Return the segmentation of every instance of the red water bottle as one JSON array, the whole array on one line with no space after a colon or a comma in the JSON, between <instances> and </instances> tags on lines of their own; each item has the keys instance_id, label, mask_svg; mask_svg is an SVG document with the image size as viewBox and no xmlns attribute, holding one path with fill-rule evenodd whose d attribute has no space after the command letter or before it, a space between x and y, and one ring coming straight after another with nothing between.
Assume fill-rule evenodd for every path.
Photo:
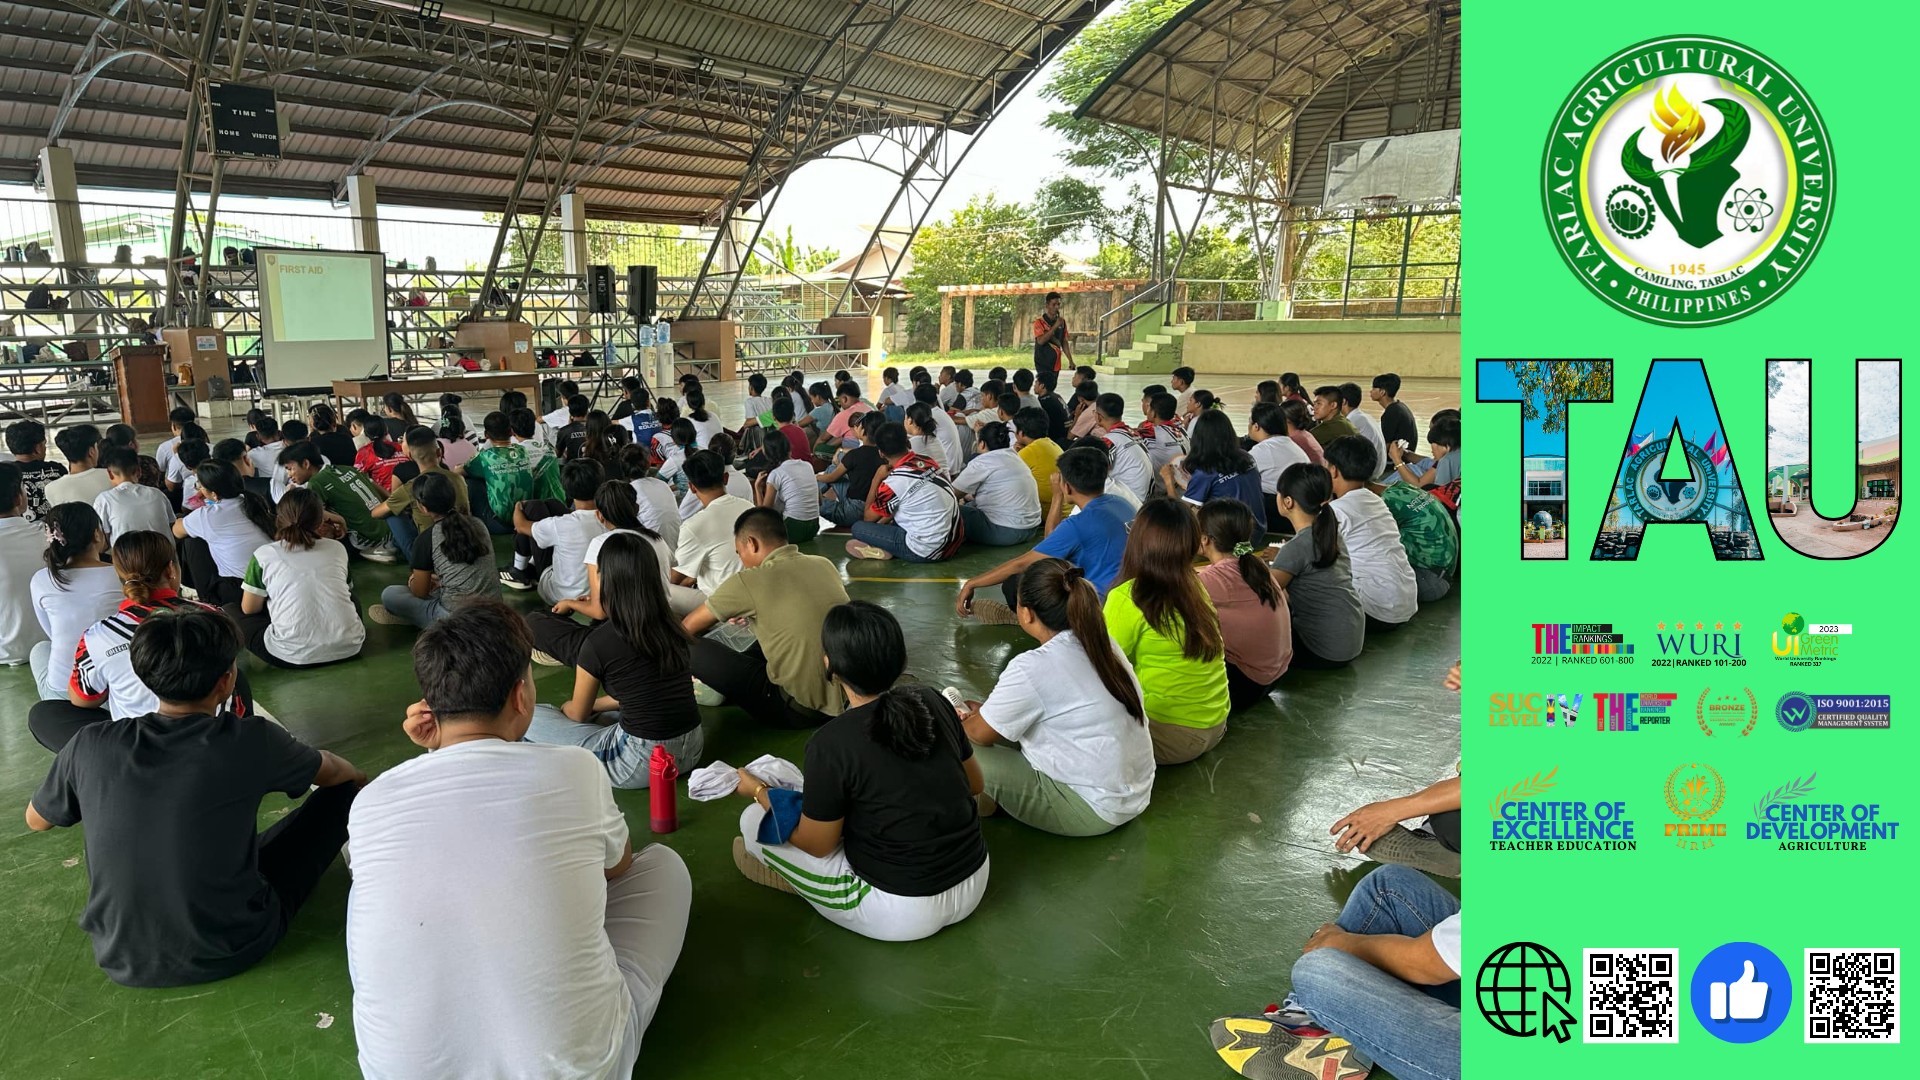
<instances>
[{"instance_id":1,"label":"red water bottle","mask_svg":"<svg viewBox=\"0 0 1920 1080\"><path fill-rule=\"evenodd\" d=\"M651 830L655 833L670 833L677 830L677 794L676 785L679 774L674 756L663 746L657 744L653 749L649 765Z\"/></svg>"}]
</instances>

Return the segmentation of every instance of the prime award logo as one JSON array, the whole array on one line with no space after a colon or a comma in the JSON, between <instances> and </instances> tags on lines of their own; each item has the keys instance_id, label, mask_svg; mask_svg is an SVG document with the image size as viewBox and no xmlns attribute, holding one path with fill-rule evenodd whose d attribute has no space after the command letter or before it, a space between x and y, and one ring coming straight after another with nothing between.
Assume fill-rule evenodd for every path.
<instances>
[{"instance_id":1,"label":"prime award logo","mask_svg":"<svg viewBox=\"0 0 1920 1080\"><path fill-rule=\"evenodd\" d=\"M1547 221L1562 257L1586 287L1615 308L1649 322L1679 327L1712 325L1751 314L1789 288L1806 270L1824 237L1834 204L1834 168L1826 129L1807 94L1778 64L1744 45L1714 37L1683 35L1645 41L1604 60L1579 81L1557 114L1543 158L1543 197Z\"/></svg>"}]
</instances>

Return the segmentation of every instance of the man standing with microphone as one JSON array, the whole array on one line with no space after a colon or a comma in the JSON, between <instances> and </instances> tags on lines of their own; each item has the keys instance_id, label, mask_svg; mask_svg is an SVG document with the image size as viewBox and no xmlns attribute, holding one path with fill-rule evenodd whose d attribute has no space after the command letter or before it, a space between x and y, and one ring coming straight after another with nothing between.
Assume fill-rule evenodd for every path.
<instances>
[{"instance_id":1,"label":"man standing with microphone","mask_svg":"<svg viewBox=\"0 0 1920 1080\"><path fill-rule=\"evenodd\" d=\"M1072 363L1072 349L1066 321L1061 313L1062 295L1055 290L1046 294L1043 313L1033 320L1034 364L1036 380L1046 380L1049 386L1056 384L1059 370Z\"/></svg>"}]
</instances>

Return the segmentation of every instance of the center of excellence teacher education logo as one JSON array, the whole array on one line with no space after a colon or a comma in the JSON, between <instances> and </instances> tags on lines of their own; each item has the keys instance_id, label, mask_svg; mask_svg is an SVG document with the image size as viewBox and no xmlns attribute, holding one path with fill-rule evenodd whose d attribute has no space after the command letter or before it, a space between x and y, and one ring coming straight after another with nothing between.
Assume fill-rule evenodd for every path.
<instances>
[{"instance_id":1,"label":"center of excellence teacher education logo","mask_svg":"<svg viewBox=\"0 0 1920 1080\"><path fill-rule=\"evenodd\" d=\"M1826 128L1806 93L1781 66L1742 44L1710 36L1676 35L1642 42L1608 57L1579 80L1557 113L1541 162L1545 216L1558 251L1585 286L1607 303L1639 319L1670 326L1704 326L1729 321L1758 310L1801 278L1822 242L1832 213L1835 175Z\"/></svg>"}]
</instances>

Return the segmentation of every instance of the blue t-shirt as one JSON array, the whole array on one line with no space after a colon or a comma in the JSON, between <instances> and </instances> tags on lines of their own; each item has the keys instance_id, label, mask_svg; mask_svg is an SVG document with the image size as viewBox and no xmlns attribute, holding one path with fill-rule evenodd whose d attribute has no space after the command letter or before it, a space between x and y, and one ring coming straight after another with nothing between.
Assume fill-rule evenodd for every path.
<instances>
[{"instance_id":1,"label":"blue t-shirt","mask_svg":"<svg viewBox=\"0 0 1920 1080\"><path fill-rule=\"evenodd\" d=\"M809 412L816 424L816 431L815 440L824 435L836 414L836 410L833 404L827 403L813 409Z\"/></svg>"},{"instance_id":2,"label":"blue t-shirt","mask_svg":"<svg viewBox=\"0 0 1920 1080\"><path fill-rule=\"evenodd\" d=\"M1086 504L1079 512L1064 520L1034 549L1042 555L1064 559L1081 568L1103 597L1119 573L1134 510L1131 504L1116 496L1102 495Z\"/></svg>"},{"instance_id":3,"label":"blue t-shirt","mask_svg":"<svg viewBox=\"0 0 1920 1080\"><path fill-rule=\"evenodd\" d=\"M1242 502L1252 511L1258 530L1265 531L1267 522L1259 472L1257 468L1250 468L1241 472L1225 476L1206 470L1199 470L1191 473L1183 495L1184 501L1198 507L1215 498L1227 498Z\"/></svg>"},{"instance_id":4,"label":"blue t-shirt","mask_svg":"<svg viewBox=\"0 0 1920 1080\"><path fill-rule=\"evenodd\" d=\"M644 446L650 445L655 435L663 430L652 410L637 410L625 418L634 433L634 443Z\"/></svg>"}]
</instances>

